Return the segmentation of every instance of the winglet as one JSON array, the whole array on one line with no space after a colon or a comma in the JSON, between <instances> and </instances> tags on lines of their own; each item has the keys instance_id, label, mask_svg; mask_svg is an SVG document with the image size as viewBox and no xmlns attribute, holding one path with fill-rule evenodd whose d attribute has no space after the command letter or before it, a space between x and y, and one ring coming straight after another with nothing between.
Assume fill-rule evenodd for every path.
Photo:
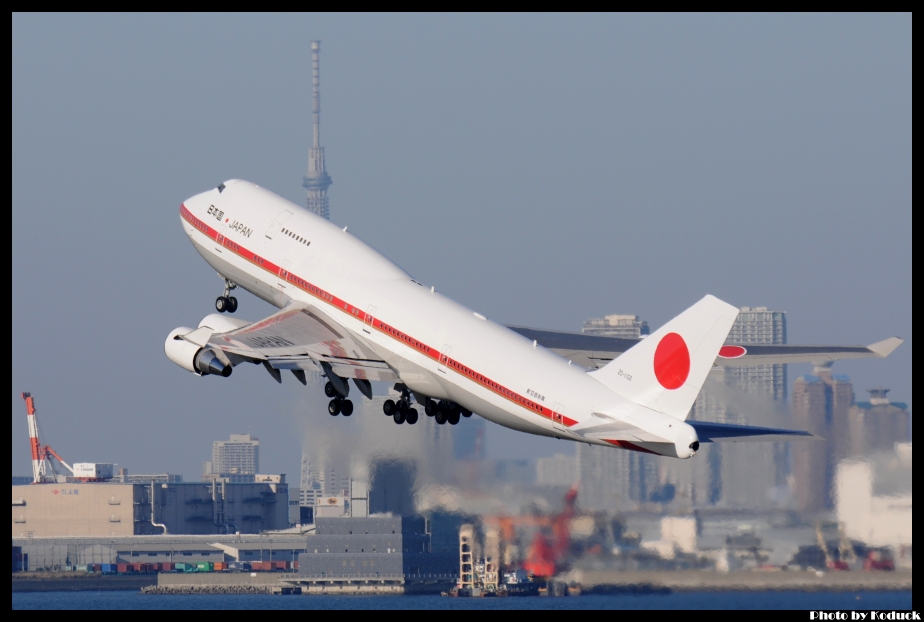
<instances>
[{"instance_id":1,"label":"winglet","mask_svg":"<svg viewBox=\"0 0 924 622\"><path fill-rule=\"evenodd\" d=\"M869 345L868 349L880 357L884 358L890 355L897 347L903 343L903 339L897 337L894 337Z\"/></svg>"}]
</instances>

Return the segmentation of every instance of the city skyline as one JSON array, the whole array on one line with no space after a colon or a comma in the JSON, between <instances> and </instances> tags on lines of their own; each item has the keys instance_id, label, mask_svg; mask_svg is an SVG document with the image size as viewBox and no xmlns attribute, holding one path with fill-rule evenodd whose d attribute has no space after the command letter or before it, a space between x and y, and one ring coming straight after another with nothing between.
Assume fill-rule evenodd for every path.
<instances>
[{"instance_id":1,"label":"city skyline","mask_svg":"<svg viewBox=\"0 0 924 622\"><path fill-rule=\"evenodd\" d=\"M205 316L221 284L183 240L175 211L181 199L229 177L244 177L303 202L298 182L308 139L305 112L308 95L306 24L325 42L325 138L338 175L337 221L373 244L421 280L501 321L577 331L585 317L631 309L655 328L705 291L739 304L756 301L791 312L790 343L869 343L896 333L907 341L889 361L838 363L856 382L892 386L896 397L911 404L910 235L910 17L805 19L689 18L683 42L655 52L677 20L615 16L602 27L574 17L563 18L563 40L551 46L544 34L553 22L529 17L520 57L501 26L485 28L485 17L461 20L463 32L485 31L486 47L473 51L438 17L424 23L451 36L437 46L419 24L395 22L410 38L378 47L368 22L310 16L290 28L281 21L220 18L230 29L280 43L267 49L212 40L224 63L194 48L183 57L157 52L165 31L181 33L190 22L161 16L146 22L117 16L76 17L82 28L66 28L63 18L15 15L13 81L13 321L13 471L25 473L29 456L17 392L30 389L42 402L43 437L70 459L118 463L136 472L197 472L203 444L233 429L248 429L278 450L264 470L298 474L302 427L327 429L338 423L320 413L317 391L289 382L280 389L255 371L235 387L189 378L162 361L162 334L180 318ZM518 442L489 424L488 452L554 455L554 441ZM738 66L710 52L701 31L747 67L760 69L761 83L744 80ZM838 61L823 53L813 35L822 24L831 31ZM73 369L67 374L47 374L48 351L56 351ZM266 306L245 295L239 315L255 320ZM147 95L154 90L187 93L183 106ZM262 96L223 96L227 85L244 83ZM50 48L36 49L37 31L63 33ZM130 47L112 37L121 24L138 35ZM831 270L808 286L805 269L822 263ZM114 364L128 349L144 371ZM775 44L780 31L798 43L783 54ZM825 67L830 82L822 86L811 80L817 67ZM631 24L655 43L650 49L632 35ZM625 57L625 46L648 50L649 56ZM756 258L770 253L776 265L771 272ZM764 106L764 83L780 89ZM891 35L884 39L867 25L877 21ZM692 71L706 89L681 80ZM685 53L706 61L690 70ZM869 159L873 153L890 153L889 162ZM59 176L54 184L41 183L50 171ZM844 33L860 26L859 42ZM728 33L750 32L750 43ZM71 41L70 31L92 33ZM76 58L94 70L82 74ZM416 186L403 182L412 169Z\"/></svg>"}]
</instances>

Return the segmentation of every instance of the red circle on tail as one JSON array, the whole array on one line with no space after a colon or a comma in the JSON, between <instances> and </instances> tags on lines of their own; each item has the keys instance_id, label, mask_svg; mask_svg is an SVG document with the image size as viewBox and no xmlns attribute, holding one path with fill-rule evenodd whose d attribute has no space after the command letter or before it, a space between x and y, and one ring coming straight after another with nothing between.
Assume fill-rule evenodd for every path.
<instances>
[{"instance_id":1,"label":"red circle on tail","mask_svg":"<svg viewBox=\"0 0 924 622\"><path fill-rule=\"evenodd\" d=\"M690 369L690 353L684 340L678 333L669 333L662 338L657 347L654 356L654 370L657 380L664 388L672 390L680 388L688 377Z\"/></svg>"}]
</instances>

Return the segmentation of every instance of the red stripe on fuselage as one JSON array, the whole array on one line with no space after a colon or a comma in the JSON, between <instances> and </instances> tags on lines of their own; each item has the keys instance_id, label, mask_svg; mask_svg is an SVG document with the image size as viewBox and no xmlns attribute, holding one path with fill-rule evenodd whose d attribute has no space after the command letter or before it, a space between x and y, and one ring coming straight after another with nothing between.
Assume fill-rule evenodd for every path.
<instances>
[{"instance_id":1,"label":"red stripe on fuselage","mask_svg":"<svg viewBox=\"0 0 924 622\"><path fill-rule=\"evenodd\" d=\"M660 455L653 451L646 449L628 441L618 440L602 439L606 442L623 449L629 450L656 455Z\"/></svg>"},{"instance_id":2,"label":"red stripe on fuselage","mask_svg":"<svg viewBox=\"0 0 924 622\"><path fill-rule=\"evenodd\" d=\"M349 313L367 325L415 350L500 396L540 416L553 421L559 418L567 428L576 425L576 421L541 405L505 387L418 340L305 280L230 240L191 213L183 204L180 211L181 217L196 229L217 243L253 264L280 278L343 312Z\"/></svg>"}]
</instances>

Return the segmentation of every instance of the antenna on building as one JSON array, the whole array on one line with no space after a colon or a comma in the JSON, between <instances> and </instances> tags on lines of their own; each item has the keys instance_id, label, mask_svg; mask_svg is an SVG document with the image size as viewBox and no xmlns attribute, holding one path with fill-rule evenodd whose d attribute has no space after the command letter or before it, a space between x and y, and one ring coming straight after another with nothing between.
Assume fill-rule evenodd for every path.
<instances>
[{"instance_id":1,"label":"antenna on building","mask_svg":"<svg viewBox=\"0 0 924 622\"><path fill-rule=\"evenodd\" d=\"M312 63L312 109L313 143L309 150L309 158L307 171L303 179L303 186L307 191L306 206L308 210L329 220L329 206L327 194L327 190L332 181L326 170L324 152L324 148L320 146L320 103L319 80L319 59L320 41L311 41Z\"/></svg>"}]
</instances>

